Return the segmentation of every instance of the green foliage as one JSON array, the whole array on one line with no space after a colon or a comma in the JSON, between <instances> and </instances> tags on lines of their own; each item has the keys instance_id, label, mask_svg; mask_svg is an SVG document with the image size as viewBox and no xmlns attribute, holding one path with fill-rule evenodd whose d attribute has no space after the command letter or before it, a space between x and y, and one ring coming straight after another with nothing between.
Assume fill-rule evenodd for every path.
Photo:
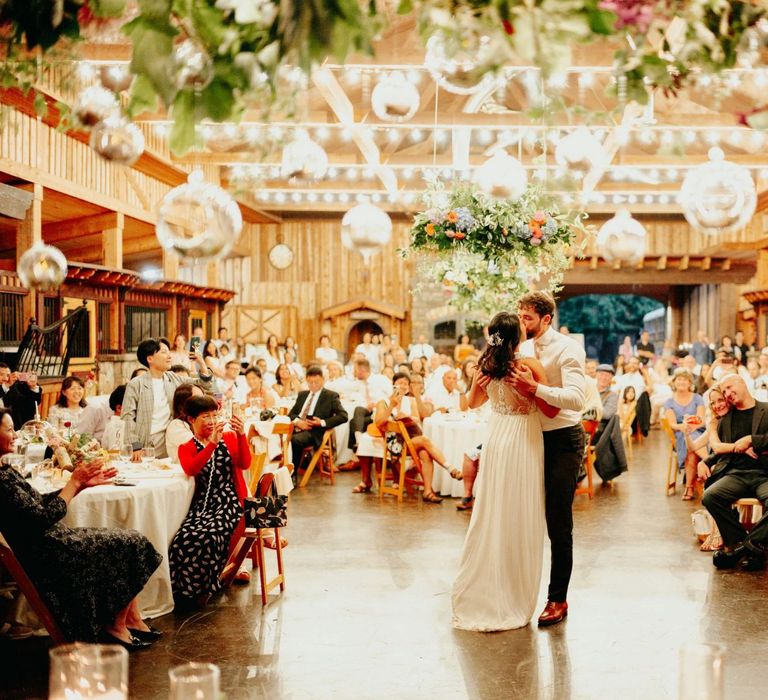
<instances>
[{"instance_id":1,"label":"green foliage","mask_svg":"<svg viewBox=\"0 0 768 700\"><path fill-rule=\"evenodd\" d=\"M636 335L643 325L643 317L648 313L663 306L657 301L646 297L629 294L588 294L569 299L558 305L558 317L561 324L567 326L571 332L582 333L601 333L607 335Z\"/></svg>"}]
</instances>

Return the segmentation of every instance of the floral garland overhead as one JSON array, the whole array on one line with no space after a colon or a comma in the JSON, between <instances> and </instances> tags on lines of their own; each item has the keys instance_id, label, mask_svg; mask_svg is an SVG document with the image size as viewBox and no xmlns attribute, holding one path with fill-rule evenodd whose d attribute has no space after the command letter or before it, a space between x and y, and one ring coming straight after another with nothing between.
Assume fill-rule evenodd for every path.
<instances>
[{"instance_id":1,"label":"floral garland overhead","mask_svg":"<svg viewBox=\"0 0 768 700\"><path fill-rule=\"evenodd\" d=\"M418 253L418 266L423 276L444 286L451 295L448 302L459 309L490 312L514 306L519 298L535 284L539 288L555 292L559 289L575 243L575 230L583 230L581 213L560 214L554 201L543 196L541 189L535 186L528 186L522 196L515 201L494 199L466 182L458 184L448 192L438 182L428 188L424 196L425 210L414 217L409 247L402 252L406 256Z\"/></svg>"},{"instance_id":2,"label":"floral garland overhead","mask_svg":"<svg viewBox=\"0 0 768 700\"><path fill-rule=\"evenodd\" d=\"M389 5L375 0L147 0L0 0L0 31L5 51L0 73L0 85L29 87L39 71L46 55L68 49L81 36L98 33L107 24L120 28L133 44L130 68L135 77L126 109L129 116L164 105L173 123L169 145L178 155L196 146L195 125L203 120L237 121L247 107L262 106L266 115L275 104L290 112L312 66L332 57L342 63L351 52L373 54L373 40L387 24ZM620 99L647 101L649 86L674 93L701 72L714 73L759 61L768 33L768 6L759 0L399 0L399 13L417 12L423 40L439 44L439 57L460 67L461 78L474 80L524 60L540 67L547 75L570 67L572 45L614 40L615 89ZM39 48L41 57L29 53Z\"/></svg>"}]
</instances>

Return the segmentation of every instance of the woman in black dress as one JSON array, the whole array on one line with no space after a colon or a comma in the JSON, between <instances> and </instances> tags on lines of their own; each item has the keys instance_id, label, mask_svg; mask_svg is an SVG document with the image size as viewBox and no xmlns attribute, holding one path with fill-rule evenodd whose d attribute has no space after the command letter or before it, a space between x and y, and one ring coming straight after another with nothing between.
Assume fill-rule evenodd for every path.
<instances>
[{"instance_id":1,"label":"woman in black dress","mask_svg":"<svg viewBox=\"0 0 768 700\"><path fill-rule=\"evenodd\" d=\"M144 536L135 531L97 528L70 528L58 523L66 515L68 503L83 489L104 483L117 473L114 469L105 468L101 462L91 461L75 468L66 486L58 492L42 495L11 467L0 467L0 530L66 635L70 640L118 642L130 650L147 646L160 634L142 621L136 598L163 558ZM10 411L0 408L0 455L11 452L15 436Z\"/></svg>"},{"instance_id":2,"label":"woman in black dress","mask_svg":"<svg viewBox=\"0 0 768 700\"><path fill-rule=\"evenodd\" d=\"M188 398L183 409L191 426L194 438L178 448L179 462L186 473L196 478L196 490L189 512L169 547L169 561L174 598L178 606L184 607L207 602L208 598L221 590L220 575L227 561L232 541L236 541L243 514L243 501L246 495L246 486L243 474L250 466L250 450L241 419L235 415L231 419L232 432L223 432L224 423L217 419L218 404L209 396Z\"/></svg>"}]
</instances>

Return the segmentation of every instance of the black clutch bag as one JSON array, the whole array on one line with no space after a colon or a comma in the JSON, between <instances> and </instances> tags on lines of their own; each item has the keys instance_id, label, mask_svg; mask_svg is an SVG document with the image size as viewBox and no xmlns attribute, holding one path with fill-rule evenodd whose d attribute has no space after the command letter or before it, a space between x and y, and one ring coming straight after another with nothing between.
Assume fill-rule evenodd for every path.
<instances>
[{"instance_id":1,"label":"black clutch bag","mask_svg":"<svg viewBox=\"0 0 768 700\"><path fill-rule=\"evenodd\" d=\"M279 495L273 481L269 495L247 497L244 502L245 523L247 528L256 529L266 529L283 527L287 526L287 495Z\"/></svg>"}]
</instances>

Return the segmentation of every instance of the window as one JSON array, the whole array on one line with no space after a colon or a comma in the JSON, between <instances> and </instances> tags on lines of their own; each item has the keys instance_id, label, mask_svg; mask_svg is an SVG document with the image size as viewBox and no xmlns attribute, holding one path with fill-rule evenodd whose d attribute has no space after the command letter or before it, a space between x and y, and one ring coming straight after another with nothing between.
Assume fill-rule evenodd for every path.
<instances>
[{"instance_id":1,"label":"window","mask_svg":"<svg viewBox=\"0 0 768 700\"><path fill-rule=\"evenodd\" d=\"M111 337L110 314L110 304L99 302L97 308L97 316L98 320L97 333L97 352L101 354L111 352Z\"/></svg>"},{"instance_id":2,"label":"window","mask_svg":"<svg viewBox=\"0 0 768 700\"><path fill-rule=\"evenodd\" d=\"M445 321L435 325L434 330L434 336L435 340L455 340L457 335L457 325L455 320L448 321Z\"/></svg>"},{"instance_id":3,"label":"window","mask_svg":"<svg viewBox=\"0 0 768 700\"><path fill-rule=\"evenodd\" d=\"M131 306L125 306L125 337L126 351L135 352L140 342L147 338L165 337L167 332L167 313L165 309L159 309Z\"/></svg>"},{"instance_id":4,"label":"window","mask_svg":"<svg viewBox=\"0 0 768 700\"><path fill-rule=\"evenodd\" d=\"M24 296L10 293L0 293L0 344L4 345L9 344L14 345L20 342L26 330L23 309L23 304Z\"/></svg>"},{"instance_id":5,"label":"window","mask_svg":"<svg viewBox=\"0 0 768 700\"><path fill-rule=\"evenodd\" d=\"M75 358L87 358L91 356L91 347L90 343L91 335L91 317L89 308L85 307L85 311L82 320L73 327L72 332L72 336L68 341L70 357Z\"/></svg>"}]
</instances>

